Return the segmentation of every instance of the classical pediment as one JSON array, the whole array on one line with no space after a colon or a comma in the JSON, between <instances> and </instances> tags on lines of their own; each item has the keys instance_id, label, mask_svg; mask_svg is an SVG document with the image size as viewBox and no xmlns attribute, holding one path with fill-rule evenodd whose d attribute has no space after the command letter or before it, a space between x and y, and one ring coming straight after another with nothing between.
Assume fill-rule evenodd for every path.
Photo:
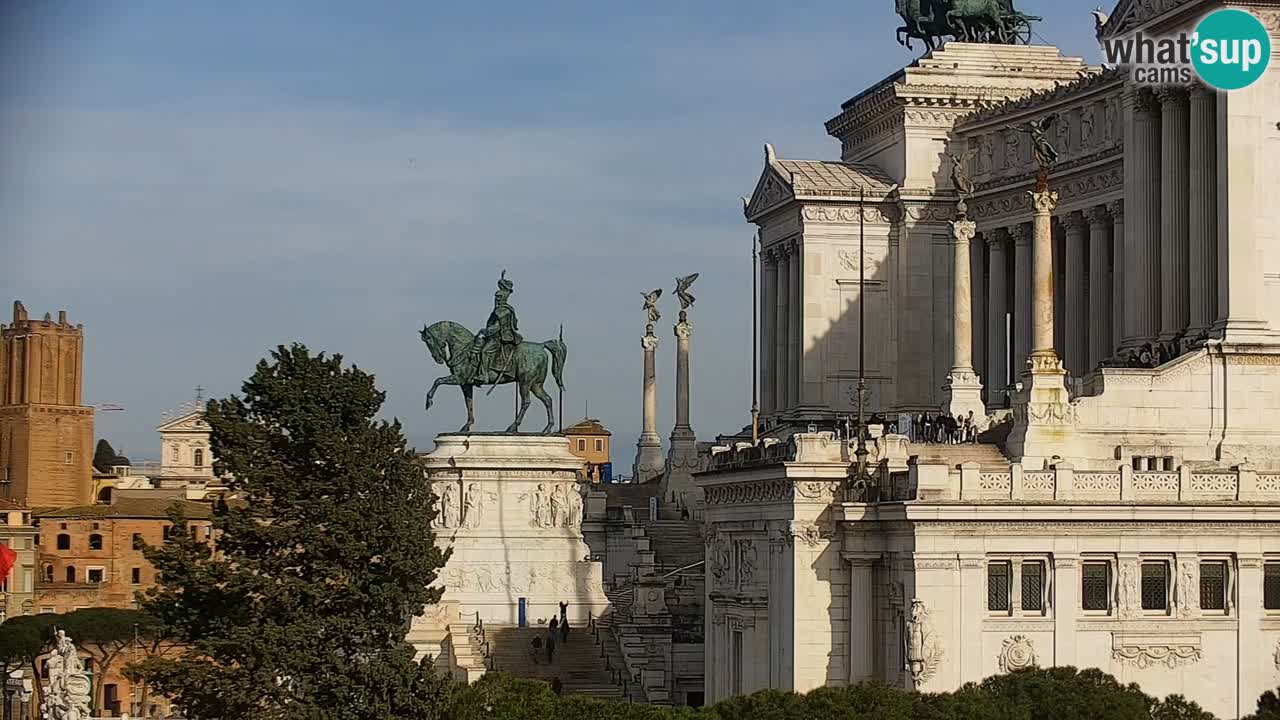
<instances>
[{"instance_id":1,"label":"classical pediment","mask_svg":"<svg viewBox=\"0 0 1280 720\"><path fill-rule=\"evenodd\" d=\"M765 144L765 166L751 198L744 203L744 213L749 222L793 200L853 200L865 192L868 197L878 199L895 187L889 177L877 168L862 164L833 161L777 159L772 146Z\"/></svg>"},{"instance_id":2,"label":"classical pediment","mask_svg":"<svg viewBox=\"0 0 1280 720\"><path fill-rule=\"evenodd\" d=\"M1114 8L1102 30L1102 37L1109 38L1124 35L1140 27L1153 19L1180 7L1201 2L1201 0L1120 0Z\"/></svg>"},{"instance_id":3,"label":"classical pediment","mask_svg":"<svg viewBox=\"0 0 1280 720\"><path fill-rule=\"evenodd\" d=\"M172 432L208 432L209 428L207 422L205 421L203 412L197 411L193 411L184 415L167 421L156 429L161 433Z\"/></svg>"}]
</instances>

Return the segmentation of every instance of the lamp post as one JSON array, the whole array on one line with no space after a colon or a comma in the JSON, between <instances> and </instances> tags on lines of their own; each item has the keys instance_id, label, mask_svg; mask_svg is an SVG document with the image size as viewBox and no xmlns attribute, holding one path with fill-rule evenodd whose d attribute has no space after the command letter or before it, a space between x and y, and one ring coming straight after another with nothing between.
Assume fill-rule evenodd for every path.
<instances>
[{"instance_id":1,"label":"lamp post","mask_svg":"<svg viewBox=\"0 0 1280 720\"><path fill-rule=\"evenodd\" d=\"M875 500L877 488L876 481L868 466L867 459L869 452L866 445L867 433L865 414L866 397L868 393L865 378L865 251L865 187L859 193L859 259L858 268L859 308L858 343L858 378L856 392L857 432L858 436L855 457L854 471L849 483L850 495L849 499L853 501L871 502Z\"/></svg>"}]
</instances>

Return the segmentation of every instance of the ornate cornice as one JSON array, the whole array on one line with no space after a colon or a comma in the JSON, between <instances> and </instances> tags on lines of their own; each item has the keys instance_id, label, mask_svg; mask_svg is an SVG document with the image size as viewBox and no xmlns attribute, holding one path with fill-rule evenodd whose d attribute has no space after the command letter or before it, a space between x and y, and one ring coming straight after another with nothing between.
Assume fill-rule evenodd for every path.
<instances>
[{"instance_id":1,"label":"ornate cornice","mask_svg":"<svg viewBox=\"0 0 1280 720\"><path fill-rule=\"evenodd\" d=\"M1051 89L1031 93L1013 100L985 104L956 123L957 130L963 130L980 123L1020 112L1035 107L1068 100L1074 96L1102 88L1112 84L1122 84L1126 74L1118 68L1100 71L1091 71L1074 82L1058 85Z\"/></svg>"}]
</instances>

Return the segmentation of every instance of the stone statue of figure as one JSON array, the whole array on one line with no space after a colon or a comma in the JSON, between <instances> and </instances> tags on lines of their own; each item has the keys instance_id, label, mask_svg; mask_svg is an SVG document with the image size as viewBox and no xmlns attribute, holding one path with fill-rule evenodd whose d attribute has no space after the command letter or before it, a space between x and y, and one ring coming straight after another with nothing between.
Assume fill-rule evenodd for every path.
<instances>
[{"instance_id":1,"label":"stone statue of figure","mask_svg":"<svg viewBox=\"0 0 1280 720\"><path fill-rule=\"evenodd\" d=\"M450 528L458 528L460 519L459 490L456 483L450 482L446 486L441 497L440 522L441 527Z\"/></svg>"},{"instance_id":2,"label":"stone statue of figure","mask_svg":"<svg viewBox=\"0 0 1280 720\"><path fill-rule=\"evenodd\" d=\"M694 304L696 299L692 294L688 292L693 283L698 279L700 273L695 273L690 275L676 278L676 294L680 302L682 311L685 311Z\"/></svg>"},{"instance_id":3,"label":"stone statue of figure","mask_svg":"<svg viewBox=\"0 0 1280 720\"><path fill-rule=\"evenodd\" d=\"M550 496L550 527L561 527L566 507L566 499L563 485L556 485Z\"/></svg>"},{"instance_id":4,"label":"stone statue of figure","mask_svg":"<svg viewBox=\"0 0 1280 720\"><path fill-rule=\"evenodd\" d=\"M657 323L660 319L661 315L657 307L657 303L662 294L663 290L658 288L649 293L642 293L645 299L644 309L647 314L649 324Z\"/></svg>"},{"instance_id":5,"label":"stone statue of figure","mask_svg":"<svg viewBox=\"0 0 1280 720\"><path fill-rule=\"evenodd\" d=\"M534 494L534 504L533 509L534 519L534 523L537 527L546 528L551 527L551 499L546 489L545 484L539 484Z\"/></svg>"},{"instance_id":6,"label":"stone statue of figure","mask_svg":"<svg viewBox=\"0 0 1280 720\"><path fill-rule=\"evenodd\" d=\"M89 706L91 689L88 678L73 641L59 628L55 633L55 650L48 660L49 684L42 705L42 715L49 720L88 720L91 716Z\"/></svg>"},{"instance_id":7,"label":"stone statue of figure","mask_svg":"<svg viewBox=\"0 0 1280 720\"><path fill-rule=\"evenodd\" d=\"M928 666L931 654L930 641L931 630L928 626L928 611L922 600L912 599L910 613L910 619L908 624L906 656L908 669L916 683L923 681L929 670Z\"/></svg>"},{"instance_id":8,"label":"stone statue of figure","mask_svg":"<svg viewBox=\"0 0 1280 720\"><path fill-rule=\"evenodd\" d=\"M1008 126L1013 130L1031 136L1034 157L1042 175L1046 175L1058 161L1059 153L1049 141L1048 135L1057 119L1055 114L1050 114L1038 121L1030 121L1021 126Z\"/></svg>"},{"instance_id":9,"label":"stone statue of figure","mask_svg":"<svg viewBox=\"0 0 1280 720\"><path fill-rule=\"evenodd\" d=\"M477 483L471 483L467 488L463 502L464 510L462 520L462 527L471 528L476 528L481 525L482 501L481 492Z\"/></svg>"},{"instance_id":10,"label":"stone statue of figure","mask_svg":"<svg viewBox=\"0 0 1280 720\"><path fill-rule=\"evenodd\" d=\"M566 526L572 528L577 528L581 527L583 516L584 505L582 495L576 487L567 493L569 505L569 511Z\"/></svg>"}]
</instances>

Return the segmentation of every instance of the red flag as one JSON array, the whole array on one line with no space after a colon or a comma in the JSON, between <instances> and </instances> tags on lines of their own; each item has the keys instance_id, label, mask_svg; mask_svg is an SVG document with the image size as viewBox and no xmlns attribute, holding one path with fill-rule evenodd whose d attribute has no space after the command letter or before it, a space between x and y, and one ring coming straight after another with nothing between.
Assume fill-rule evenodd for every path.
<instances>
[{"instance_id":1,"label":"red flag","mask_svg":"<svg viewBox=\"0 0 1280 720\"><path fill-rule=\"evenodd\" d=\"M13 550L6 545L0 543L0 583L7 578L16 561L18 555Z\"/></svg>"}]
</instances>

